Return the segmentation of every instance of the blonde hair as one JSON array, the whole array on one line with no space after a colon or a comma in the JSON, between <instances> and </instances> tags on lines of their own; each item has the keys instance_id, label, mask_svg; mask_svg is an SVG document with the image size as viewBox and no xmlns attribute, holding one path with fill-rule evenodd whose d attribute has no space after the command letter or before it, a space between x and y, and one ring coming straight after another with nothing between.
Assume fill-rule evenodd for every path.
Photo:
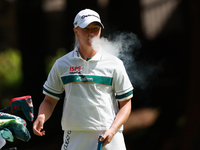
<instances>
[{"instance_id":1,"label":"blonde hair","mask_svg":"<svg viewBox=\"0 0 200 150\"><path fill-rule=\"evenodd\" d=\"M74 45L74 50L79 44L78 39L76 35L75 34Z\"/></svg>"}]
</instances>

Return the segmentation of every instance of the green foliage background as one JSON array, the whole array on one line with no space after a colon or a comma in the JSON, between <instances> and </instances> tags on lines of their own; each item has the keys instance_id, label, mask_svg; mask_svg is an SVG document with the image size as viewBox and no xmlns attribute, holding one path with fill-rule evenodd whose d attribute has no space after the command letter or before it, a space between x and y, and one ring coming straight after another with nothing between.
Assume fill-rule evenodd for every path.
<instances>
[{"instance_id":1,"label":"green foliage background","mask_svg":"<svg viewBox=\"0 0 200 150\"><path fill-rule=\"evenodd\" d=\"M14 97L16 97L15 93L18 93L21 89L22 84L23 80L22 61L22 55L20 51L21 50L10 48L9 48L4 51L0 52L0 105L1 107L5 107L9 106L10 100L11 99ZM48 56L45 58L46 70L47 75L56 60L57 59L67 53L66 49L62 48L61 48L56 51L55 56Z\"/></svg>"},{"instance_id":2,"label":"green foliage background","mask_svg":"<svg viewBox=\"0 0 200 150\"><path fill-rule=\"evenodd\" d=\"M0 105L4 107L9 106L9 99L20 89L22 82L23 78L22 67L22 56L20 51L16 49L9 48L4 51L0 52Z\"/></svg>"}]
</instances>

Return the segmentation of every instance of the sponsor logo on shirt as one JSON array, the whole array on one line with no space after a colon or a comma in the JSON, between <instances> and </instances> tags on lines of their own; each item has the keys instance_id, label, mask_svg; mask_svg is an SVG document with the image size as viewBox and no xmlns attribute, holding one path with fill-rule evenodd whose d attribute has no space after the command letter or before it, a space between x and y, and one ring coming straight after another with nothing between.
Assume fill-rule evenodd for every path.
<instances>
[{"instance_id":1,"label":"sponsor logo on shirt","mask_svg":"<svg viewBox=\"0 0 200 150\"><path fill-rule=\"evenodd\" d=\"M78 81L86 82L93 81L93 78L84 77L80 77L80 76L75 79Z\"/></svg>"},{"instance_id":2,"label":"sponsor logo on shirt","mask_svg":"<svg viewBox=\"0 0 200 150\"><path fill-rule=\"evenodd\" d=\"M70 74L81 74L82 69L81 66L71 66L70 69Z\"/></svg>"}]
</instances>

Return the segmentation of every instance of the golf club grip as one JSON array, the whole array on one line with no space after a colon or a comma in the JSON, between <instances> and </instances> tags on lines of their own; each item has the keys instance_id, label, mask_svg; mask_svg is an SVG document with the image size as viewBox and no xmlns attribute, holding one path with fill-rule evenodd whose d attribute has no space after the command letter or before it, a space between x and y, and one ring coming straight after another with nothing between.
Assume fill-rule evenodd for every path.
<instances>
[{"instance_id":1,"label":"golf club grip","mask_svg":"<svg viewBox=\"0 0 200 150\"><path fill-rule=\"evenodd\" d=\"M0 112L4 112L4 113L12 111L11 110L11 106L4 108L0 110Z\"/></svg>"},{"instance_id":2,"label":"golf club grip","mask_svg":"<svg viewBox=\"0 0 200 150\"><path fill-rule=\"evenodd\" d=\"M98 141L98 145L97 150L102 150L103 142L104 141L100 141L100 138L103 136L101 135L100 134Z\"/></svg>"}]
</instances>

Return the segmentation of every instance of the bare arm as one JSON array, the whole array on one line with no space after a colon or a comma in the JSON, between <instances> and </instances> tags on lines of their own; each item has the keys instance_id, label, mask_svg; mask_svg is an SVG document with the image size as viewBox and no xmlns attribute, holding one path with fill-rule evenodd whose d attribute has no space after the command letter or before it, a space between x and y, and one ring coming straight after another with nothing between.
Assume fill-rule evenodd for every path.
<instances>
[{"instance_id":1,"label":"bare arm","mask_svg":"<svg viewBox=\"0 0 200 150\"><path fill-rule=\"evenodd\" d=\"M131 112L131 99L130 99L128 100L127 100L119 102L120 104L120 109L112 125L109 130L106 131L101 139L101 141L104 141L103 146L104 146L109 143L110 143L117 130L121 125L125 123L129 116Z\"/></svg>"},{"instance_id":2,"label":"bare arm","mask_svg":"<svg viewBox=\"0 0 200 150\"><path fill-rule=\"evenodd\" d=\"M53 111L58 101L58 100L52 98L48 96L45 96L45 97L39 108L38 116L33 125L33 130L34 134L39 135L37 136L41 136L45 135L45 131L42 131L44 123L49 119L52 114Z\"/></svg>"}]
</instances>

